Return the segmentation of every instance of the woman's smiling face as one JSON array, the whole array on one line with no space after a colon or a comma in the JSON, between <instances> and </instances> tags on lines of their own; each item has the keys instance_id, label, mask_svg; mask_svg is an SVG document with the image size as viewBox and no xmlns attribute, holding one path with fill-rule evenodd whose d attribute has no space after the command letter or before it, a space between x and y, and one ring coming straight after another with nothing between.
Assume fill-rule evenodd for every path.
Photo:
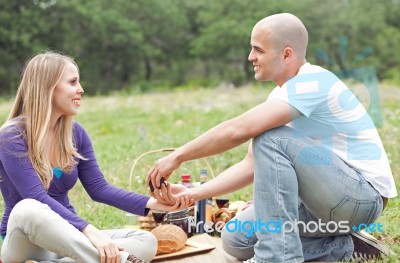
<instances>
[{"instance_id":1,"label":"woman's smiling face","mask_svg":"<svg viewBox=\"0 0 400 263\"><path fill-rule=\"evenodd\" d=\"M72 63L68 62L59 82L54 91L53 96L52 115L56 114L60 116L65 115L76 115L81 102L81 98L84 91L80 84L79 80L79 72L76 66Z\"/></svg>"}]
</instances>

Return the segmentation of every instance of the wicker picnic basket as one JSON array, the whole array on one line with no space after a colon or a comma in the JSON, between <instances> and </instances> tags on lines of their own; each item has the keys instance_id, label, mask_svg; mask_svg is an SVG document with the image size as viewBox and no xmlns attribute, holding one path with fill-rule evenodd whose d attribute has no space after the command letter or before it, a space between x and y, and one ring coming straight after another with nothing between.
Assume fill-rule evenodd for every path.
<instances>
[{"instance_id":1,"label":"wicker picnic basket","mask_svg":"<svg viewBox=\"0 0 400 263\"><path fill-rule=\"evenodd\" d=\"M133 160L133 162L130 173L129 180L129 185L130 191L133 191L132 187L134 184L134 175L135 169L139 161L144 157L148 155L158 153L171 152L175 150L175 148L160 148L162 149L151 150L140 155L140 156ZM153 218L152 213L152 211L150 211L147 216L145 216L139 217L139 223L140 229L150 231L156 227L157 225ZM211 166L205 157L198 160L201 161L209 173L210 177L210 178L214 178L214 172ZM189 210L192 215L194 214L194 207L190 207Z\"/></svg>"}]
</instances>

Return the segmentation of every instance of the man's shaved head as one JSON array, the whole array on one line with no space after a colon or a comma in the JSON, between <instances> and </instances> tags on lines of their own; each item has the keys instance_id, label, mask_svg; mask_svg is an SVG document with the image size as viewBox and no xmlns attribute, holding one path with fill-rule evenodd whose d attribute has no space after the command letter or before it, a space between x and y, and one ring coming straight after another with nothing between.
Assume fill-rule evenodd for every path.
<instances>
[{"instance_id":1,"label":"man's shaved head","mask_svg":"<svg viewBox=\"0 0 400 263\"><path fill-rule=\"evenodd\" d=\"M272 46L277 50L282 50L286 47L292 48L297 56L305 58L308 41L308 33L304 25L299 18L291 14L287 13L282 13L269 16L261 20L255 25L253 30L261 30L268 34L269 34L269 41L271 41Z\"/></svg>"}]
</instances>

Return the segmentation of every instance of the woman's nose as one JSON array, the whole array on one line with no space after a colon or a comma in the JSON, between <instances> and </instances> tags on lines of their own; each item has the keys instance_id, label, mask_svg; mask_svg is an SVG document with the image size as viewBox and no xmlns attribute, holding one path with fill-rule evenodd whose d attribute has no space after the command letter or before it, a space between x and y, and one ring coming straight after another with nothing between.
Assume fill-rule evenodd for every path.
<instances>
[{"instance_id":1,"label":"woman's nose","mask_svg":"<svg viewBox=\"0 0 400 263\"><path fill-rule=\"evenodd\" d=\"M84 92L84 90L80 84L79 83L79 87L77 91L78 94L83 94Z\"/></svg>"}]
</instances>

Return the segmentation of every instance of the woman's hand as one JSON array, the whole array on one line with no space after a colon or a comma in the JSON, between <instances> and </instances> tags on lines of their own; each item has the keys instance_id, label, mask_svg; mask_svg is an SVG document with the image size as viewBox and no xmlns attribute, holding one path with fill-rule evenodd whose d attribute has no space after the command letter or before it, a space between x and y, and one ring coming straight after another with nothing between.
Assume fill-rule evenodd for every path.
<instances>
[{"instance_id":1,"label":"woman's hand","mask_svg":"<svg viewBox=\"0 0 400 263\"><path fill-rule=\"evenodd\" d=\"M167 183L166 185L162 184L160 192L156 191L154 193L155 198L150 198L146 206L148 208L157 210L168 211L180 210L189 207L195 201L188 195L184 195L182 194L178 196L173 194L171 191L172 188L177 193L185 191L180 187L187 188L179 185L173 185L171 188L171 184Z\"/></svg>"},{"instance_id":2,"label":"woman's hand","mask_svg":"<svg viewBox=\"0 0 400 263\"><path fill-rule=\"evenodd\" d=\"M120 263L120 252L124 249L117 246L115 242L110 238L105 235L99 230L95 227L89 223L81 232L86 235L99 252L100 256L100 263Z\"/></svg>"}]
</instances>

